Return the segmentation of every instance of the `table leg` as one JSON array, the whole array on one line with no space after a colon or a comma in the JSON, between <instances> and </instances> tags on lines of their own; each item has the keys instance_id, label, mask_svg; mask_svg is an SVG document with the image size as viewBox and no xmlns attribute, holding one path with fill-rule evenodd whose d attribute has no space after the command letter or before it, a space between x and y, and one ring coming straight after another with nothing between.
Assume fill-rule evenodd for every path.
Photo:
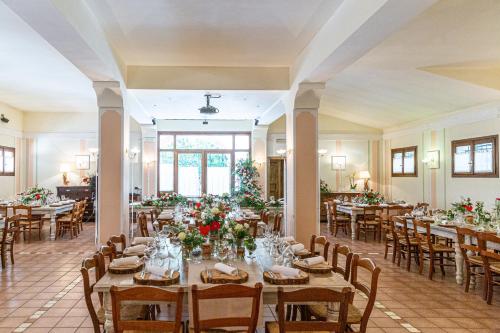
<instances>
[{"instance_id":1,"label":"table leg","mask_svg":"<svg viewBox=\"0 0 500 333\"><path fill-rule=\"evenodd\" d=\"M110 333L114 332L113 321L112 308L112 304L111 297L109 292L104 292L103 297L103 305L105 313L104 316L105 317L104 326L105 332Z\"/></svg>"},{"instance_id":2,"label":"table leg","mask_svg":"<svg viewBox=\"0 0 500 333\"><path fill-rule=\"evenodd\" d=\"M463 282L463 272L464 260L458 241L455 241L454 248L455 246L455 252L456 272L456 282L461 285Z\"/></svg>"},{"instance_id":3,"label":"table leg","mask_svg":"<svg viewBox=\"0 0 500 333\"><path fill-rule=\"evenodd\" d=\"M356 213L353 212L351 215L351 234L352 240L355 240L356 236L356 222L357 218Z\"/></svg>"},{"instance_id":4,"label":"table leg","mask_svg":"<svg viewBox=\"0 0 500 333\"><path fill-rule=\"evenodd\" d=\"M56 216L55 214L51 214L50 217L50 240L55 240L56 230Z\"/></svg>"}]
</instances>

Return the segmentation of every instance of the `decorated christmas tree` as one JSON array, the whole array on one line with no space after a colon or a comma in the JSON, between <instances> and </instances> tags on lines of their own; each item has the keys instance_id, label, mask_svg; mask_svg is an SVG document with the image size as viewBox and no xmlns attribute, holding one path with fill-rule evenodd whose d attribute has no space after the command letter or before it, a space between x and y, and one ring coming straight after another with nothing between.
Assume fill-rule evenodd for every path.
<instances>
[{"instance_id":1,"label":"decorated christmas tree","mask_svg":"<svg viewBox=\"0 0 500 333\"><path fill-rule=\"evenodd\" d=\"M252 207L259 211L264 208L265 204L261 197L262 188L258 183L259 173L252 160L248 159L244 160L237 161L235 168L236 184L234 195L241 206Z\"/></svg>"}]
</instances>

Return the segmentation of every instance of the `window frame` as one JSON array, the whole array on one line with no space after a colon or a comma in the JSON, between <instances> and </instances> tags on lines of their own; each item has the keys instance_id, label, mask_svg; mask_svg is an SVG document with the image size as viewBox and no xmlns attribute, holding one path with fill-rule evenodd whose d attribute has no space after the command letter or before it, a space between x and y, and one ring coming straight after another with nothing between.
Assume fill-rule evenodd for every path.
<instances>
[{"instance_id":1,"label":"window frame","mask_svg":"<svg viewBox=\"0 0 500 333\"><path fill-rule=\"evenodd\" d=\"M397 148L391 149L391 176L394 177L418 177L418 146L411 146L407 147ZM414 172L412 173L406 173L404 172L405 168L404 161L405 153L407 152L413 152L414 154ZM394 155L398 153L402 153L402 169L401 173L394 173L394 167L393 169L394 159Z\"/></svg>"},{"instance_id":2,"label":"window frame","mask_svg":"<svg viewBox=\"0 0 500 333\"><path fill-rule=\"evenodd\" d=\"M451 176L454 178L499 178L499 169L498 171L499 162L498 141L499 135L494 135L455 140L451 141ZM475 152L475 145L482 143L489 143L491 142L493 146L493 154L492 158L493 168L493 172L475 172L475 160L474 156ZM471 148L470 159L469 163L471 164L471 172L455 172L455 153L456 147L465 146L469 144Z\"/></svg>"},{"instance_id":3,"label":"window frame","mask_svg":"<svg viewBox=\"0 0 500 333\"><path fill-rule=\"evenodd\" d=\"M0 153L2 157L2 163L0 171L0 176L15 176L16 162L16 157L15 148L11 147L4 146L0 146ZM11 172L5 172L5 151L9 151L12 152L13 156L13 171Z\"/></svg>"},{"instance_id":4,"label":"window frame","mask_svg":"<svg viewBox=\"0 0 500 333\"><path fill-rule=\"evenodd\" d=\"M157 136L157 175L158 179L157 184L157 195L159 196L163 193L168 193L172 191L160 191L160 152L165 151L169 151L173 152L174 163L173 176L173 192L178 193L178 153L202 153L202 180L201 192L206 194L207 186L207 165L206 160L208 154L219 153L229 153L231 156L231 191L233 191L236 183L234 174L235 166L235 153L240 152L248 152L249 158L252 159L252 133L247 131L215 132L185 131L158 131ZM176 139L177 135L231 135L232 139L232 149L181 149L177 149L177 144ZM248 135L249 144L247 149L235 149L235 135ZM173 135L173 147L166 149L160 149L160 137L163 135Z\"/></svg>"}]
</instances>

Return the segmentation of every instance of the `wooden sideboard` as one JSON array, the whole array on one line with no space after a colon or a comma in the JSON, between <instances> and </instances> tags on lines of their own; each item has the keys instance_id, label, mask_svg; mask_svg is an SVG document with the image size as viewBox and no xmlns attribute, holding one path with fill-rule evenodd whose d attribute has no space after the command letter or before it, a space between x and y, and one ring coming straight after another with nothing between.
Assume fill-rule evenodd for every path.
<instances>
[{"instance_id":1,"label":"wooden sideboard","mask_svg":"<svg viewBox=\"0 0 500 333\"><path fill-rule=\"evenodd\" d=\"M93 189L89 186L57 186L57 196L61 198L65 195L65 198L76 200L80 200L87 199L87 205L84 216L84 221L90 221L95 222L95 217L93 213L94 209L94 203L93 199L95 195Z\"/></svg>"},{"instance_id":2,"label":"wooden sideboard","mask_svg":"<svg viewBox=\"0 0 500 333\"><path fill-rule=\"evenodd\" d=\"M343 196L348 202L352 201L352 198L357 196L361 194L363 192L355 191L347 191L345 192L341 192L321 193L320 196L320 221L322 222L326 222L327 220L326 209L324 203L325 202L336 198L340 196Z\"/></svg>"}]
</instances>

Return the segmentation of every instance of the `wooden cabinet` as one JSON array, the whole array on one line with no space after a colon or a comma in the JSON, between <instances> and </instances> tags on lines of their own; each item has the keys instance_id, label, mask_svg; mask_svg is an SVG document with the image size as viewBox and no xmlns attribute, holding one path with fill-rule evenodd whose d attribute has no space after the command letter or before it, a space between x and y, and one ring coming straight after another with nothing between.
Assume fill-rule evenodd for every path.
<instances>
[{"instance_id":1,"label":"wooden cabinet","mask_svg":"<svg viewBox=\"0 0 500 333\"><path fill-rule=\"evenodd\" d=\"M90 186L57 186L57 196L61 198L64 197L68 199L79 200L87 199L87 205L84 216L84 221L90 221L95 222L95 215L93 214L94 206L94 200L95 194L93 190Z\"/></svg>"},{"instance_id":2,"label":"wooden cabinet","mask_svg":"<svg viewBox=\"0 0 500 333\"><path fill-rule=\"evenodd\" d=\"M357 196L361 194L363 192L352 192L346 191L348 192L341 192L321 193L320 196L320 221L323 222L327 221L326 209L324 203L324 202L335 199L343 196L343 200L348 201L352 201L352 198Z\"/></svg>"}]
</instances>

